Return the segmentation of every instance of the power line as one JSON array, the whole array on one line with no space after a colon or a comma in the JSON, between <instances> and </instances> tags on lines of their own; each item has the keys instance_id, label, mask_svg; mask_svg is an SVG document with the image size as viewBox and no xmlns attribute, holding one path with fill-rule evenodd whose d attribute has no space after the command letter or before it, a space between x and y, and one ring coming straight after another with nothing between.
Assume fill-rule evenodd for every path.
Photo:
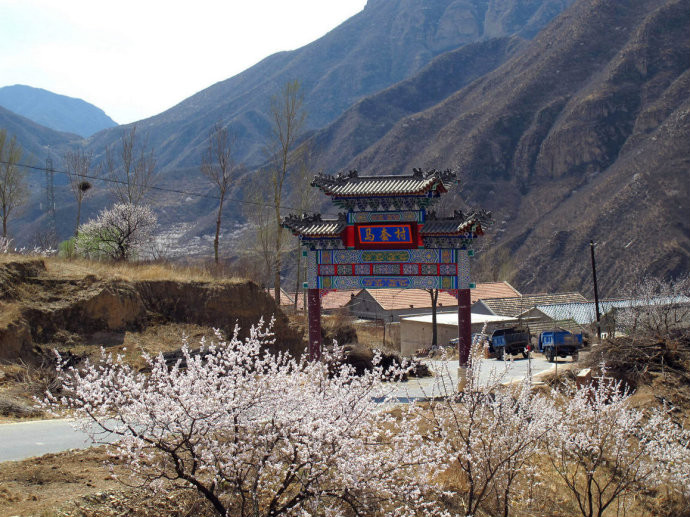
<instances>
[{"instance_id":1,"label":"power line","mask_svg":"<svg viewBox=\"0 0 690 517\"><path fill-rule=\"evenodd\" d=\"M134 187L146 188L159 191L199 197L220 200L219 196L170 188L148 185L133 184ZM112 178L79 174L80 177L92 180L125 185L129 185L129 182ZM266 203L255 202L234 198L225 198L226 201L231 201L243 204L261 206L271 208L275 207ZM39 171L46 172L48 168L19 163L13 163L13 165ZM70 176L70 172L54 169L52 169L52 172ZM281 206L281 208L299 212L300 210L296 208L287 206ZM9 164L11 163L0 159L1 164Z\"/></svg>"}]
</instances>

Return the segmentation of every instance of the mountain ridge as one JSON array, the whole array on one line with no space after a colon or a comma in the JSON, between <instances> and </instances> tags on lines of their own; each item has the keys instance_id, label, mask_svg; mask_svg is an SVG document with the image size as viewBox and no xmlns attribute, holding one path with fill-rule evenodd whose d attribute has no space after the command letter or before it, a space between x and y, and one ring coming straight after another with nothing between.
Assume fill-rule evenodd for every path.
<instances>
[{"instance_id":1,"label":"mountain ridge","mask_svg":"<svg viewBox=\"0 0 690 517\"><path fill-rule=\"evenodd\" d=\"M0 88L0 105L38 124L60 132L73 133L85 138L97 132L117 125L103 110L81 99L59 94L40 88L17 84Z\"/></svg>"},{"instance_id":2,"label":"mountain ridge","mask_svg":"<svg viewBox=\"0 0 690 517\"><path fill-rule=\"evenodd\" d=\"M358 99L392 85L410 76L422 68L433 58L448 50L482 39L487 13L497 13L491 20L491 31L502 36L510 35L519 29L514 19L519 12L523 24L540 25L548 15L544 13L560 11L572 0L548 0L504 2L497 0L442 0L430 4L411 0L390 0L373 3L322 37L300 49L273 54L241 73L210 86L160 114L135 123L140 131L149 135L151 145L156 148L161 168L197 167L210 128L219 121L227 125L237 135L238 160L249 166L258 166L264 159L263 146L270 129L268 114L270 99L285 82L297 79L301 82L305 100L308 129L318 129L331 122ZM89 147L96 155L119 138L119 129L99 133L89 140ZM516 27L513 32L501 28L502 19Z\"/></svg>"},{"instance_id":3,"label":"mountain ridge","mask_svg":"<svg viewBox=\"0 0 690 517\"><path fill-rule=\"evenodd\" d=\"M70 146L78 146L82 140L80 136L72 133L60 132L39 124L29 119L0 106L0 128L6 129L9 137L14 136L22 147L24 151L24 157L22 161L26 163L29 157L33 156L33 161L38 160L41 164L45 158L50 158L57 162L62 159L62 151Z\"/></svg>"},{"instance_id":4,"label":"mountain ridge","mask_svg":"<svg viewBox=\"0 0 690 517\"><path fill-rule=\"evenodd\" d=\"M442 53L423 64L413 62L410 76L358 98L325 126L310 129L306 137L311 143L310 167L319 172L357 169L362 173L407 174L415 167L459 170L463 177L462 191L446 196L445 208L479 207L494 211L495 224L480 241L475 266L477 280L492 280L500 266L523 291L590 290L589 240L596 240L602 295L613 295L644 273L667 278L690 270L690 173L689 139L690 39L684 16L690 9L690 0L640 0L632 4L611 0L577 0L529 40L530 22L560 2L507 2L473 0L474 11L462 8L467 2L446 0L442 8L460 11L451 20L470 18L479 38ZM206 142L205 130L229 104L238 113L231 124L245 124L245 139L267 128L261 107L293 62L306 59L298 50L268 56L253 68L196 94L165 113L138 123L137 135L148 135L162 165L161 181L185 191L208 188L199 181L197 150ZM211 229L214 206L170 194L158 202L159 220L169 227L185 222L183 241ZM523 13L521 29L495 37L484 36L497 30L486 22L492 4L506 28ZM237 181L230 196L237 198L263 184L260 172L254 171ZM87 140L94 153L117 141L123 128L101 132ZM370 3L355 19L394 3L403 21L413 0ZM326 65L304 85L312 92L323 79L323 91L346 67L328 77ZM415 19L408 40L422 55L429 49L415 39L428 36ZM224 216L226 234L232 234L241 215L236 202ZM331 57L336 61L354 49L350 46ZM225 99L228 84L243 86ZM325 122L340 110L321 114ZM519 11L525 3L532 4L532 10ZM657 239L649 238L661 226ZM258 139L252 152L259 153Z\"/></svg>"}]
</instances>

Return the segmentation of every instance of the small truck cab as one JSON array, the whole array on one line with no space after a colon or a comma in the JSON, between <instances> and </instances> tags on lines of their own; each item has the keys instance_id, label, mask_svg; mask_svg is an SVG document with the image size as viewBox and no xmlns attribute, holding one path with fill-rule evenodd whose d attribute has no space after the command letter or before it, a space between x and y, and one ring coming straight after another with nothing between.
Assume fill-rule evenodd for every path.
<instances>
[{"instance_id":1,"label":"small truck cab","mask_svg":"<svg viewBox=\"0 0 690 517\"><path fill-rule=\"evenodd\" d=\"M575 362L578 358L579 350L582 348L583 338L582 334L573 334L567 331L546 331L541 333L539 337L537 350L545 355L546 359L550 362L554 361L556 357L565 357L570 355Z\"/></svg>"}]
</instances>

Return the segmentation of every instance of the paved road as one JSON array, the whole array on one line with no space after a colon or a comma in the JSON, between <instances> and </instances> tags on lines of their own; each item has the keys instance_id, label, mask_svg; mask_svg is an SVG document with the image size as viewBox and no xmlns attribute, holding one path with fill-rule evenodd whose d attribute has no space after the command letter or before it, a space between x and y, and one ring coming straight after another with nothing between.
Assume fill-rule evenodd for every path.
<instances>
[{"instance_id":1,"label":"paved road","mask_svg":"<svg viewBox=\"0 0 690 517\"><path fill-rule=\"evenodd\" d=\"M72 420L48 420L6 424L0 425L0 462L27 458L77 448L87 448L93 445L87 433L74 429ZM524 378L530 365L534 376L553 369L553 365L539 356L529 361L521 358L506 363L492 359L482 359L481 380L487 383L491 376L503 372L502 382L512 382ZM405 402L411 399L420 399L440 395L434 388L435 378L421 378L402 383L398 383L392 395L400 402ZM449 389L457 385L458 365L457 361L427 361L430 369L447 382ZM569 363L572 361L560 359L558 364ZM507 366L507 371L503 371Z\"/></svg>"},{"instance_id":2,"label":"paved road","mask_svg":"<svg viewBox=\"0 0 690 517\"><path fill-rule=\"evenodd\" d=\"M27 458L77 448L81 449L90 447L93 443L87 434L74 428L72 420L57 419L53 420L33 421L0 425L0 462Z\"/></svg>"},{"instance_id":3,"label":"paved road","mask_svg":"<svg viewBox=\"0 0 690 517\"><path fill-rule=\"evenodd\" d=\"M407 382L398 384L398 388L391 395L402 402L412 399L420 399L438 396L452 390L458 384L458 360L448 362L431 360L426 362L434 373L434 378L411 379ZM545 360L542 355L527 359L515 359L511 361L498 361L494 359L482 359L480 374L480 382L484 384L500 377L500 383L510 383L524 379L531 367L532 375L537 377L554 369L555 365ZM571 364L571 360L558 359L558 364ZM443 382L446 388L442 388L439 394L438 383L439 379Z\"/></svg>"}]
</instances>

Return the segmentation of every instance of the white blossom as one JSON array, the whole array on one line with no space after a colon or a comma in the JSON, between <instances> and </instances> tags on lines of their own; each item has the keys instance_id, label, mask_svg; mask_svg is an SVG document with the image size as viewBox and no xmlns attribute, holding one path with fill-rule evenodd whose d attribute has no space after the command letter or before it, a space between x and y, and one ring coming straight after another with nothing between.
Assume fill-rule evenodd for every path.
<instances>
[{"instance_id":1,"label":"white blossom","mask_svg":"<svg viewBox=\"0 0 690 517\"><path fill-rule=\"evenodd\" d=\"M162 356L147 359L150 373L137 372L117 358L103 353L102 361L60 371L65 396L50 398L52 402L73 409L83 418L84 428L88 430L93 419L102 431L116 434L120 440L113 446L131 470L152 489L163 488L165 480L184 484L196 490L212 504L219 515L258 516L281 515L344 515L345 509L382 509L383 514L411 515L415 495L410 496L413 476L402 474L425 461L418 453L422 439L412 418L395 417L374 401L390 392L380 365L357 378L352 367L339 360L340 349L326 356L324 362L309 362L266 352L263 347L272 340L270 329L258 324L243 341L236 334L227 342L211 343L195 354L184 344L182 360L169 369Z\"/></svg>"},{"instance_id":2,"label":"white blossom","mask_svg":"<svg viewBox=\"0 0 690 517\"><path fill-rule=\"evenodd\" d=\"M149 206L120 203L115 205L110 209L103 209L95 220L91 220L79 227L76 245L77 252L84 256L94 258L108 258L114 260L129 260L146 244L150 242L152 233L156 226L157 218Z\"/></svg>"},{"instance_id":3,"label":"white blossom","mask_svg":"<svg viewBox=\"0 0 690 517\"><path fill-rule=\"evenodd\" d=\"M649 416L630 405L631 392L618 381L606 377L604 367L602 375L591 385L582 386L571 393L558 415L558 421L554 431L545 442L551 463L571 493L584 517L600 516L608 507L628 490L644 485L648 487L658 486L662 481L669 489L674 487L687 492L690 473L689 433L675 424L662 411L655 411Z\"/></svg>"}]
</instances>

